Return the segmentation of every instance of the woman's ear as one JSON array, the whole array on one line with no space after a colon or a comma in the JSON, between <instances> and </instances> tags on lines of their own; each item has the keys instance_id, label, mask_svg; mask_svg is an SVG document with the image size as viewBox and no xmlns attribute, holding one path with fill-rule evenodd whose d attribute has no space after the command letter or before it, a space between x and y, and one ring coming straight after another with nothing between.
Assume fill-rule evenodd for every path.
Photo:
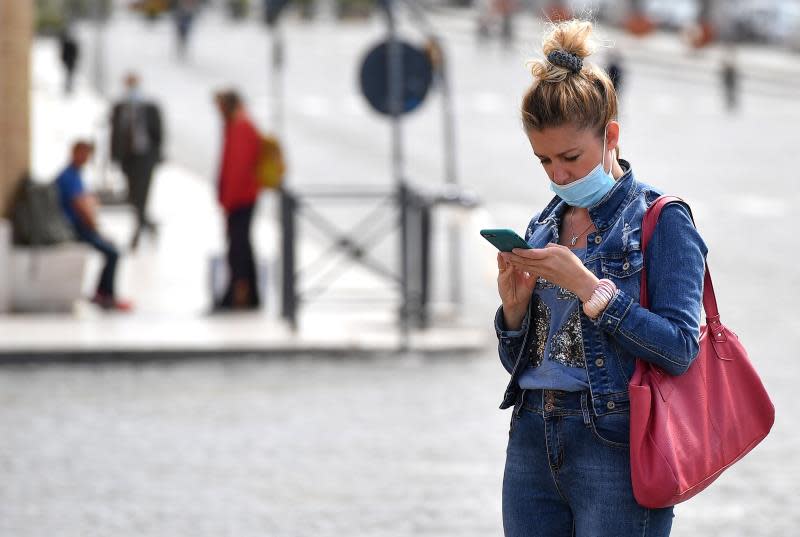
<instances>
[{"instance_id":1,"label":"woman's ear","mask_svg":"<svg viewBox=\"0 0 800 537\"><path fill-rule=\"evenodd\" d=\"M607 150L614 150L618 149L619 141L620 127L618 122L613 120L608 123L606 130L606 144Z\"/></svg>"}]
</instances>

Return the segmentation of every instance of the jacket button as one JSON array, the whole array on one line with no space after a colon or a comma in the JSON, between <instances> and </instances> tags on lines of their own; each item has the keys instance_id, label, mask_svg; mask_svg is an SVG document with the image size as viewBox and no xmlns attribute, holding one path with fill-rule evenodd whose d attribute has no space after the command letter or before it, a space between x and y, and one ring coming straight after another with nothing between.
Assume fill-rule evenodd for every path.
<instances>
[{"instance_id":1,"label":"jacket button","mask_svg":"<svg viewBox=\"0 0 800 537\"><path fill-rule=\"evenodd\" d=\"M609 410L613 410L615 407L616 406L614 402L613 401L609 401L606 406Z\"/></svg>"},{"instance_id":2,"label":"jacket button","mask_svg":"<svg viewBox=\"0 0 800 537\"><path fill-rule=\"evenodd\" d=\"M622 269L627 271L630 267L630 263L626 261L623 265L622 268Z\"/></svg>"},{"instance_id":3,"label":"jacket button","mask_svg":"<svg viewBox=\"0 0 800 537\"><path fill-rule=\"evenodd\" d=\"M596 235L594 240L595 244L599 244L598 245L602 242L602 238L600 235Z\"/></svg>"},{"instance_id":4,"label":"jacket button","mask_svg":"<svg viewBox=\"0 0 800 537\"><path fill-rule=\"evenodd\" d=\"M603 367L604 365L604 360L601 358L597 358L599 359L596 359L595 363L597 367Z\"/></svg>"},{"instance_id":5,"label":"jacket button","mask_svg":"<svg viewBox=\"0 0 800 537\"><path fill-rule=\"evenodd\" d=\"M544 407L545 411L548 412L552 412L554 408L554 405L551 403L546 403Z\"/></svg>"}]
</instances>

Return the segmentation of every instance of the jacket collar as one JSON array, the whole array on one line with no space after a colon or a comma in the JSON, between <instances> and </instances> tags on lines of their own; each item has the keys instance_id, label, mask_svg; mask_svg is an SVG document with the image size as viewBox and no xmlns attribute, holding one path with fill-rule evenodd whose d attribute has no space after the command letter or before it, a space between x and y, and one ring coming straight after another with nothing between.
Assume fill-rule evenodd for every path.
<instances>
[{"instance_id":1,"label":"jacket collar","mask_svg":"<svg viewBox=\"0 0 800 537\"><path fill-rule=\"evenodd\" d=\"M610 226L618 219L620 214L635 194L636 190L636 182L631 165L628 161L619 158L619 163L623 170L623 174L607 194L595 205L589 208L589 215L597 230L602 230ZM555 196L541 213L537 223L541 224L548 220L553 219L560 222L569 206L560 197Z\"/></svg>"}]
</instances>

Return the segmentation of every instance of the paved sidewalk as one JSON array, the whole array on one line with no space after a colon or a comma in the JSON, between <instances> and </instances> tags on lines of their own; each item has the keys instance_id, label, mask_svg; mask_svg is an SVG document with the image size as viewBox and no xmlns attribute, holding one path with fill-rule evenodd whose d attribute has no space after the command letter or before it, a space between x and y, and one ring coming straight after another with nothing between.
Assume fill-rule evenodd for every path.
<instances>
[{"instance_id":1,"label":"paved sidewalk","mask_svg":"<svg viewBox=\"0 0 800 537\"><path fill-rule=\"evenodd\" d=\"M136 253L126 251L134 217L126 206L104 207L101 212L101 227L124 252L118 272L119 296L132 299L136 309L131 313L105 313L86 302L78 303L71 314L16 314L0 316L0 361L10 362L37 359L88 359L239 355L341 354L354 355L392 352L399 349L404 341L396 327L395 305L352 307L334 303L312 305L300 315L296 334L279 317L278 256L279 230L274 220L277 207L273 194L264 194L259 203L260 213L254 224L254 242L259 256L267 266L266 307L257 313L210 315L210 259L224 254L224 225L211 184L175 164L166 163L158 169L149 206L160 229L156 241L145 235ZM77 93L66 100L61 94L60 75L52 41L37 41L33 55L33 168L36 178L52 178L63 167L71 141L80 136L100 137L108 107L79 82ZM426 353L470 352L483 349L493 336L489 326L472 327L441 317L428 330L411 332L408 350ZM354 266L341 281L365 296L388 298L392 296L371 273ZM92 256L84 280L84 295L90 296L101 266L101 257ZM320 252L319 246L300 237L299 259L310 259ZM97 187L101 157L86 170L86 182ZM109 176L112 183L122 181L113 169Z\"/></svg>"}]
</instances>

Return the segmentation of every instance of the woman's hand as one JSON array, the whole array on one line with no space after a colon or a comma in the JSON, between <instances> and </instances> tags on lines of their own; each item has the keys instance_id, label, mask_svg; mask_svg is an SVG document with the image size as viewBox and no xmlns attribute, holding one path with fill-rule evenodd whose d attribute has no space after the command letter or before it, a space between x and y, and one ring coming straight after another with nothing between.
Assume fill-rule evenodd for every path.
<instances>
[{"instance_id":1,"label":"woman's hand","mask_svg":"<svg viewBox=\"0 0 800 537\"><path fill-rule=\"evenodd\" d=\"M551 243L541 249L524 249L516 248L511 252L504 252L499 254L518 271L536 274L550 282L576 294L582 302L587 301L593 293L598 281L597 277L583 265L579 258L572 253L566 246Z\"/></svg>"},{"instance_id":2,"label":"woman's hand","mask_svg":"<svg viewBox=\"0 0 800 537\"><path fill-rule=\"evenodd\" d=\"M530 299L537 280L535 273L516 269L511 263L507 261L498 253L497 259L499 272L497 280L499 293L503 304L504 322L507 330L518 330L521 326L527 311Z\"/></svg>"}]
</instances>

